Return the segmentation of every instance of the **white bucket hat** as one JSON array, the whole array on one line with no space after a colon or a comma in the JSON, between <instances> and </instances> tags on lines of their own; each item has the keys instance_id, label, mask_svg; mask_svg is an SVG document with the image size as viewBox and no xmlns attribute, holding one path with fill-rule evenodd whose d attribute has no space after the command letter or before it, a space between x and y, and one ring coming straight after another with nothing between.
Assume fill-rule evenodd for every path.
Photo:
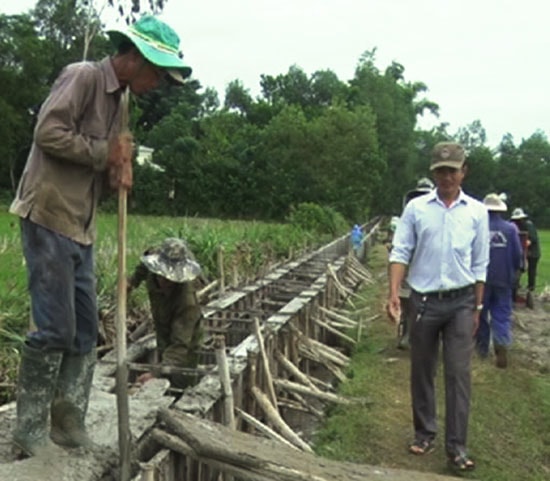
<instances>
[{"instance_id":1,"label":"white bucket hat","mask_svg":"<svg viewBox=\"0 0 550 481\"><path fill-rule=\"evenodd\" d=\"M523 210L524 209L517 207L519 208L514 209L511 215L511 219L514 220L519 220L528 218L528 217Z\"/></svg>"},{"instance_id":2,"label":"white bucket hat","mask_svg":"<svg viewBox=\"0 0 550 481\"><path fill-rule=\"evenodd\" d=\"M490 193L485 197L483 202L489 211L496 212L503 212L507 211L507 206L505 202L501 198L498 194L494 193Z\"/></svg>"}]
</instances>

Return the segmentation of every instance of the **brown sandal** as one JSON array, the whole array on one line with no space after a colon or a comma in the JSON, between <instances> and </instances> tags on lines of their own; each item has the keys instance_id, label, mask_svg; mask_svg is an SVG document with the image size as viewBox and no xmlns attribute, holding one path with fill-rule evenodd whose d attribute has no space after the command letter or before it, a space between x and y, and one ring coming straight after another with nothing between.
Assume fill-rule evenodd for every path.
<instances>
[{"instance_id":1,"label":"brown sandal","mask_svg":"<svg viewBox=\"0 0 550 481\"><path fill-rule=\"evenodd\" d=\"M409 446L409 453L416 455L423 455L431 453L435 450L435 444L433 439L427 439L421 440L416 438Z\"/></svg>"},{"instance_id":2,"label":"brown sandal","mask_svg":"<svg viewBox=\"0 0 550 481\"><path fill-rule=\"evenodd\" d=\"M448 464L450 468L454 471L459 472L473 471L476 467L474 460L470 458L465 452L460 452L455 455L448 455Z\"/></svg>"}]
</instances>

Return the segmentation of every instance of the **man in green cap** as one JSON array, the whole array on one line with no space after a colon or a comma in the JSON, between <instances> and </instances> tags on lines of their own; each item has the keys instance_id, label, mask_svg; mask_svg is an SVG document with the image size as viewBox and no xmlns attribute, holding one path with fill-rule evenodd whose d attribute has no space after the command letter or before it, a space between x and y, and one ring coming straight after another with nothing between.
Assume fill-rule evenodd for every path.
<instances>
[{"instance_id":1,"label":"man in green cap","mask_svg":"<svg viewBox=\"0 0 550 481\"><path fill-rule=\"evenodd\" d=\"M86 446L92 444L84 427L96 357L98 322L93 247L95 232L97 204L102 186L109 180L112 188L130 188L132 183L132 135L123 130L121 96L126 89L138 95L155 88L166 75L180 84L192 70L180 59L178 35L167 25L153 16L145 16L124 31L115 30L108 33L118 52L99 62L78 62L65 67L53 85L39 112L31 150L10 211L21 218L22 245L27 267L33 319L37 330L28 334L22 349L17 390L17 418L13 441L22 454L50 456L61 450L49 441L69 447ZM51 410L51 433L47 428Z\"/></svg>"},{"instance_id":2,"label":"man in green cap","mask_svg":"<svg viewBox=\"0 0 550 481\"><path fill-rule=\"evenodd\" d=\"M196 292L197 284L201 269L187 245L182 239L168 238L160 245L146 250L128 283L128 291L134 290L144 281L147 289L156 335L157 349L160 354L162 365L183 368L196 368L198 360L197 351L202 340L202 315ZM175 387L184 388L188 383L189 376L175 374L169 377ZM142 383L160 375L161 369L156 372L148 372L138 377L138 382Z\"/></svg>"}]
</instances>

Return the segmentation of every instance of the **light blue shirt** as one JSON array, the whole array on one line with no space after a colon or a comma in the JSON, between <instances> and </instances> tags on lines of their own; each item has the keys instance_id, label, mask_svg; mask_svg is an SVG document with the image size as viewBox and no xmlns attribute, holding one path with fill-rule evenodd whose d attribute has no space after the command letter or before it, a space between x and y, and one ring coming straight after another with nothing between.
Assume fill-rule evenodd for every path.
<instances>
[{"instance_id":1,"label":"light blue shirt","mask_svg":"<svg viewBox=\"0 0 550 481\"><path fill-rule=\"evenodd\" d=\"M489 218L487 209L483 204L461 190L458 198L449 208L438 198L436 189L430 193L411 200L404 209L393 238L393 245L389 259L390 263L399 263L408 265L407 281L414 290L421 293L461 288L479 282L485 282L490 250Z\"/></svg>"}]
</instances>

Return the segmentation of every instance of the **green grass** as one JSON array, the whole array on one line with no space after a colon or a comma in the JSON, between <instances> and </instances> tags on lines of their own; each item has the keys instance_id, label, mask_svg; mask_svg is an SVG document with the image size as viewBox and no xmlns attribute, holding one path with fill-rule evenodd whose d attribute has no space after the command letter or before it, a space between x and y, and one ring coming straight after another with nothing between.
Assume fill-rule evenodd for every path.
<instances>
[{"instance_id":1,"label":"green grass","mask_svg":"<svg viewBox=\"0 0 550 481\"><path fill-rule=\"evenodd\" d=\"M539 261L537 272L537 292L541 292L546 286L550 287L550 230L538 230L539 237L539 241L541 246L541 257Z\"/></svg>"},{"instance_id":2,"label":"green grass","mask_svg":"<svg viewBox=\"0 0 550 481\"><path fill-rule=\"evenodd\" d=\"M371 406L358 405L333 408L315 437L315 450L320 454L335 459L441 474L448 474L443 443L444 411L444 395L441 368L437 379L438 418L439 432L436 451L428 456L413 456L407 453L407 446L413 435L409 379L408 353L395 349L395 328L388 323L383 308L387 293L385 251L376 246L371 262L372 271L380 276L380 282L361 291L366 300L363 305L370 306L370 311L355 314L354 318L371 316L377 309L381 316L364 331L362 340L354 350L347 380L339 389L345 395L374 400ZM492 362L483 362L476 358L473 363L472 407L469 429L469 449L479 465L471 477L486 481L541 481L550 479L550 379L515 359L512 351L512 362L507 370L497 370Z\"/></svg>"}]
</instances>

